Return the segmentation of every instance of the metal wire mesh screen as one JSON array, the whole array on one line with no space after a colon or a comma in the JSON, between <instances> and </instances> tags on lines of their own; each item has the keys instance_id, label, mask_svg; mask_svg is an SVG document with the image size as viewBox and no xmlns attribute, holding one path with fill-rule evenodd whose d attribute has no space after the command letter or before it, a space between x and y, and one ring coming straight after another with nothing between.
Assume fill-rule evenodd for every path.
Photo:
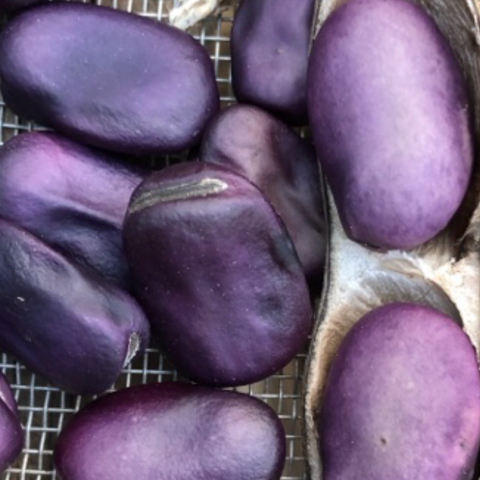
<instances>
[{"instance_id":1,"label":"metal wire mesh screen","mask_svg":"<svg viewBox=\"0 0 480 480\"><path fill-rule=\"evenodd\" d=\"M26 434L24 450L15 464L1 476L3 480L52 480L57 478L53 468L53 450L57 436L65 424L78 409L93 398L68 395L48 386L43 380L33 375L8 355L2 353L0 367L12 384ZM305 478L301 436L301 379L304 368L305 354L301 354L282 371L263 382L237 389L255 396L266 402L277 411L284 424L287 435L287 457L282 480L299 480ZM235 10L231 6L215 17L210 18L201 25L193 27L190 32L207 48L214 64L223 106L235 100L231 91L229 35ZM176 372L165 360L157 349L150 348L144 356L135 360L123 373L113 389L118 389L137 384L174 380L178 379ZM167 21L169 9L174 5L174 0L97 0L97 4L133 12L156 20ZM1 143L24 131L41 128L18 118L0 101ZM179 157L152 159L159 167L179 160Z\"/></svg>"}]
</instances>

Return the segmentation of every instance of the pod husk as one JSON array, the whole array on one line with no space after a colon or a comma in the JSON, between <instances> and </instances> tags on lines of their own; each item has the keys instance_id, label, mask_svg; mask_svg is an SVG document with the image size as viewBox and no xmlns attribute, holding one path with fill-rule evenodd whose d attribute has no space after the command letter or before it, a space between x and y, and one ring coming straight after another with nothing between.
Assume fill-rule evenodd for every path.
<instances>
[{"instance_id":1,"label":"pod husk","mask_svg":"<svg viewBox=\"0 0 480 480\"><path fill-rule=\"evenodd\" d=\"M480 0L411 0L423 6L430 14L451 45L464 73L469 93L475 142L475 163L471 184L463 204L447 228L431 241L412 251L391 251L384 253L369 249L347 238L341 225L333 199L327 185L326 204L330 226L324 288L316 314L316 321L307 362L304 384L304 437L308 476L312 480L323 480L322 465L318 450L318 433L316 429L316 418L321 406L325 382L331 361L346 333L367 312L381 305L396 301L406 301L436 308L457 320L462 326L475 348L479 359L480 347L480 172ZM322 0L317 6L312 38L332 11L347 0Z\"/></svg>"},{"instance_id":2,"label":"pod husk","mask_svg":"<svg viewBox=\"0 0 480 480\"><path fill-rule=\"evenodd\" d=\"M239 1L240 0L179 0L175 6L169 11L169 24L183 30L186 30L204 20L211 15L220 14L222 10L227 9Z\"/></svg>"}]
</instances>

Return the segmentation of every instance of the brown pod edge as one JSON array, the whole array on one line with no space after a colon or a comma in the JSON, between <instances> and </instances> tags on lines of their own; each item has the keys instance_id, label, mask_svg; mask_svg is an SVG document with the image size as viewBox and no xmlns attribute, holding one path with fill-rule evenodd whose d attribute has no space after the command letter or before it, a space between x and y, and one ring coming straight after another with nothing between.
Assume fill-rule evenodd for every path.
<instances>
[{"instance_id":1,"label":"brown pod edge","mask_svg":"<svg viewBox=\"0 0 480 480\"><path fill-rule=\"evenodd\" d=\"M473 175L469 190L461 207L446 229L426 244L410 252L392 251L383 253L370 250L348 239L343 230L331 195L327 187L327 205L329 232L324 288L316 314L316 321L307 362L304 384L304 442L309 479L322 480L322 466L318 451L318 436L315 426L317 413L320 407L329 366L344 336L363 315L377 307L394 301L404 301L433 307L457 320L471 340L479 359L480 345L480 154L478 147L480 143L480 0L411 0L423 6L432 17L452 47L466 79L470 102L474 116L475 160ZM330 13L347 0L324 0L317 3L313 38Z\"/></svg>"}]
</instances>

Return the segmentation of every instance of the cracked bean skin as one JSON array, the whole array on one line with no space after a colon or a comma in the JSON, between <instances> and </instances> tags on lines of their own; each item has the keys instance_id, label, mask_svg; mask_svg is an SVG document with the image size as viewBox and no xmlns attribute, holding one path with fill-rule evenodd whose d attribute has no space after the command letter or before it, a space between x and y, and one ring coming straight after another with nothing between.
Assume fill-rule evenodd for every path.
<instances>
[{"instance_id":1,"label":"cracked bean skin","mask_svg":"<svg viewBox=\"0 0 480 480\"><path fill-rule=\"evenodd\" d=\"M110 388L120 374L125 363L138 351L143 351L149 340L149 325L141 309L131 296L86 269L74 264L26 231L4 220L0 220L0 348L12 354L31 371L38 374L54 386L69 393L80 394L98 394Z\"/></svg>"},{"instance_id":2,"label":"cracked bean skin","mask_svg":"<svg viewBox=\"0 0 480 480\"><path fill-rule=\"evenodd\" d=\"M272 204L284 222L294 244L312 292L320 293L324 270L327 230L323 193L318 163L313 145L304 140L286 125L266 112L256 107L245 105L235 105L220 112L209 125L202 140L200 152L200 160L224 166L246 177L262 191Z\"/></svg>"},{"instance_id":3,"label":"cracked bean skin","mask_svg":"<svg viewBox=\"0 0 480 480\"><path fill-rule=\"evenodd\" d=\"M125 221L124 243L136 289L136 295L146 312L166 354L182 373L196 382L215 386L242 385L263 379L285 366L304 345L311 328L311 309L307 285L296 252L281 220L261 192L246 179L224 168L196 161L167 168L148 177L134 192Z\"/></svg>"}]
</instances>

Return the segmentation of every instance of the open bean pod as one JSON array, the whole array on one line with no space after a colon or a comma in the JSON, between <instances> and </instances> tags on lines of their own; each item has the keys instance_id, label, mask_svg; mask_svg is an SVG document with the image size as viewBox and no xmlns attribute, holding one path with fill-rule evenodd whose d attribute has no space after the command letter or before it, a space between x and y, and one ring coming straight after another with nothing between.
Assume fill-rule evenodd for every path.
<instances>
[{"instance_id":1,"label":"open bean pod","mask_svg":"<svg viewBox=\"0 0 480 480\"><path fill-rule=\"evenodd\" d=\"M327 207L330 227L327 266L324 282L324 290L316 318L316 324L308 359L304 398L305 418L305 440L309 473L311 480L323 479L322 459L319 453L319 435L317 427L330 367L345 336L361 317L377 307L394 302L408 302L433 308L455 319L462 327L478 354L480 349L480 208L479 204L480 178L478 151L476 155L471 183L462 204L448 226L430 241L409 251L391 250L384 252L365 247L349 239L342 225L331 190L327 184ZM418 0L419 4L429 13L450 44L466 79L469 101L474 118L474 138L478 141L480 133L480 37L479 18L480 6L472 0ZM333 11L346 1L340 0L324 0L317 4L315 35Z\"/></svg>"}]
</instances>

